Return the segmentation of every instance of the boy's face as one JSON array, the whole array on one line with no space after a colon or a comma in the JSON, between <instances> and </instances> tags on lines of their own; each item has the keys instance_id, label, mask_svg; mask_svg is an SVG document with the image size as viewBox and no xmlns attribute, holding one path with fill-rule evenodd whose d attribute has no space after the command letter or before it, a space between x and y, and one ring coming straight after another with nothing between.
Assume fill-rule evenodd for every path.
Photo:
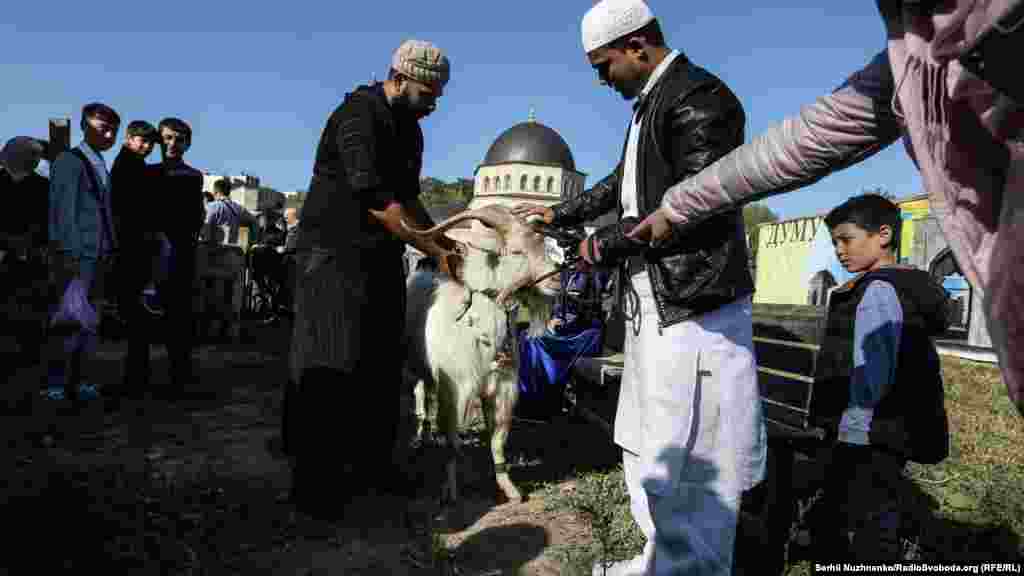
<instances>
[{"instance_id":1,"label":"boy's face","mask_svg":"<svg viewBox=\"0 0 1024 576\"><path fill-rule=\"evenodd\" d=\"M858 273L875 269L892 261L892 254L889 248L892 240L892 229L887 225L882 225L877 233L872 233L853 223L842 223L832 229L831 234L837 257L846 270L853 273Z\"/></svg>"},{"instance_id":2,"label":"boy's face","mask_svg":"<svg viewBox=\"0 0 1024 576\"><path fill-rule=\"evenodd\" d=\"M83 126L84 130L83 138L92 148L98 152L104 152L110 149L114 144L119 127L119 123L98 115L94 115L86 119Z\"/></svg>"},{"instance_id":3,"label":"boy's face","mask_svg":"<svg viewBox=\"0 0 1024 576\"><path fill-rule=\"evenodd\" d=\"M152 151L154 147L154 142L142 136L134 135L136 136L129 136L125 142L125 146L132 152L143 158L147 157Z\"/></svg>"},{"instance_id":4,"label":"boy's face","mask_svg":"<svg viewBox=\"0 0 1024 576\"><path fill-rule=\"evenodd\" d=\"M160 129L160 135L161 153L164 160L180 160L189 147L190 143L184 134L175 131L165 126Z\"/></svg>"}]
</instances>

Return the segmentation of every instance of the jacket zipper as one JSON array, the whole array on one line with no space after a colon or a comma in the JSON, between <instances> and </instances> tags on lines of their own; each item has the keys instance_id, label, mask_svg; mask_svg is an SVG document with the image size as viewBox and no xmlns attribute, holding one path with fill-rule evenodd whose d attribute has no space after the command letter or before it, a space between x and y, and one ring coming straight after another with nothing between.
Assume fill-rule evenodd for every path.
<instances>
[{"instance_id":1,"label":"jacket zipper","mask_svg":"<svg viewBox=\"0 0 1024 576\"><path fill-rule=\"evenodd\" d=\"M640 127L641 131L638 137L638 146L636 159L635 182L637 201L644 214L648 213L646 202L646 189L641 190L641 174L646 175L646 169L640 165L640 151L644 144L644 129L648 130L649 135L654 126L650 124L654 111L661 100L661 82L655 88L657 94L650 95L650 97L657 97L646 106ZM663 330L665 326L664 317L664 305L654 285L653 266L645 260L644 265L647 272L658 315L657 327L659 336L663 335Z\"/></svg>"}]
</instances>

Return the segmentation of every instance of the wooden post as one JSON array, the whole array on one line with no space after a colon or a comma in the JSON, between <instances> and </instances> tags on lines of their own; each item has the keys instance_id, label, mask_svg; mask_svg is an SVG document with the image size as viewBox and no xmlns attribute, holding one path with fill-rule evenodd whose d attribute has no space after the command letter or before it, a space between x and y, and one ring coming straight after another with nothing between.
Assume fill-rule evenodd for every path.
<instances>
[{"instance_id":1,"label":"wooden post","mask_svg":"<svg viewBox=\"0 0 1024 576\"><path fill-rule=\"evenodd\" d=\"M59 154L70 148L70 119L67 118L49 119L49 141L47 149L47 161L53 163Z\"/></svg>"}]
</instances>

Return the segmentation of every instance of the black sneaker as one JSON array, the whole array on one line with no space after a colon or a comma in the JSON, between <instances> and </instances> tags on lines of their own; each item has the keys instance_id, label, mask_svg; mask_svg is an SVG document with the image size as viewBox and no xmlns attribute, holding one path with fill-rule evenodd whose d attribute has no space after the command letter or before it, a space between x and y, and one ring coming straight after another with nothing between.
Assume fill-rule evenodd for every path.
<instances>
[{"instance_id":1,"label":"black sneaker","mask_svg":"<svg viewBox=\"0 0 1024 576\"><path fill-rule=\"evenodd\" d=\"M146 312L153 316L161 317L164 316L165 312L164 308L160 305L158 297L156 294L144 294L141 300L141 305Z\"/></svg>"}]
</instances>

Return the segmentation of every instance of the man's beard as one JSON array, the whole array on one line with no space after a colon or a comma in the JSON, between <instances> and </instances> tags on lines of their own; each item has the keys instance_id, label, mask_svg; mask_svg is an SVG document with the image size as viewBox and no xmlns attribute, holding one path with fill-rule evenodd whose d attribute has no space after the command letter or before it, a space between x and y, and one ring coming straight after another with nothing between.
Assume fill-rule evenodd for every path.
<instances>
[{"instance_id":1,"label":"man's beard","mask_svg":"<svg viewBox=\"0 0 1024 576\"><path fill-rule=\"evenodd\" d=\"M414 104L408 95L404 95L397 100L396 109L402 114L417 121L429 115L434 110L434 105Z\"/></svg>"}]
</instances>

